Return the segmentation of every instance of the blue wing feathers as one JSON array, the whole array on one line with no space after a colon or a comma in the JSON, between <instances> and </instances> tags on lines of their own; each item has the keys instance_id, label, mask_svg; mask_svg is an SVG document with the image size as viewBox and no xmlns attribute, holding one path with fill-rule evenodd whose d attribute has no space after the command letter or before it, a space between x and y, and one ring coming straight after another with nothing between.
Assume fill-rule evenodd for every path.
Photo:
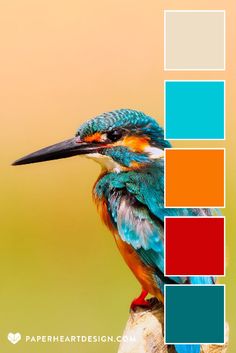
<instances>
[{"instance_id":1,"label":"blue wing feathers","mask_svg":"<svg viewBox=\"0 0 236 353\"><path fill-rule=\"evenodd\" d=\"M192 284L207 284L205 285L211 284L215 284L215 279L216 281L215 277L209 276L205 277L201 276L196 276L198 277L189 277L189 282Z\"/></svg>"},{"instance_id":2,"label":"blue wing feathers","mask_svg":"<svg viewBox=\"0 0 236 353\"><path fill-rule=\"evenodd\" d=\"M200 353L200 345L197 344L193 345L187 345L183 344L185 345L175 345L175 350L176 348L177 353Z\"/></svg>"},{"instance_id":3,"label":"blue wing feathers","mask_svg":"<svg viewBox=\"0 0 236 353\"><path fill-rule=\"evenodd\" d=\"M164 160L158 160L146 168L142 169L137 172L135 170L121 173L110 173L103 176L98 182L95 188L95 191L98 197L106 197L108 208L112 220L117 229L121 239L132 246L142 259L144 263L157 269L157 276L161 275L163 280L164 266L164 242L163 238L164 228L163 222L165 216L205 216L218 215L219 211L215 209L164 208ZM173 281L180 283L205 284L214 284L215 279L212 277L203 277L199 276L190 278L182 277L172 277Z\"/></svg>"}]
</instances>

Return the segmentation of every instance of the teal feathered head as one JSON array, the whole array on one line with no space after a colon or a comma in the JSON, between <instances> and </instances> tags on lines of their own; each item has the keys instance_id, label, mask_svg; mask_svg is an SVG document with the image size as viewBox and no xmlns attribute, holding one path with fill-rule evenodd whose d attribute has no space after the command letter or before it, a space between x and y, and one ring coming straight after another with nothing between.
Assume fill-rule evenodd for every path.
<instances>
[{"instance_id":1,"label":"teal feathered head","mask_svg":"<svg viewBox=\"0 0 236 353\"><path fill-rule=\"evenodd\" d=\"M41 150L22 158L14 163L17 164L22 164L38 162L53 159L63 158L80 154L83 154L98 161L105 167L110 170L119 170L127 168L136 168L152 162L156 159L163 158L164 148L170 147L169 142L164 139L164 131L154 119L139 111L127 109L121 109L102 114L91 119L84 123L78 130L74 138Z\"/></svg>"},{"instance_id":2,"label":"teal feathered head","mask_svg":"<svg viewBox=\"0 0 236 353\"><path fill-rule=\"evenodd\" d=\"M120 109L105 113L104 113L89 120L82 125L78 130L77 134L81 136L81 139L83 139L94 134L107 134L111 138L120 137L128 136L147 137L152 145L161 148L169 147L170 145L168 141L164 140L164 133L163 128L159 126L156 120L147 115L142 112L134 110L128 109Z\"/></svg>"},{"instance_id":3,"label":"teal feathered head","mask_svg":"<svg viewBox=\"0 0 236 353\"><path fill-rule=\"evenodd\" d=\"M164 139L164 131L154 119L140 111L128 109L121 109L102 114L86 122L78 129L77 134L82 141L94 142L107 144L107 148L102 149L100 152L101 157L98 155L90 157L96 157L99 162L107 166L112 164L111 160L118 164L117 167L119 170L119 165L130 168L149 163L154 159L159 158L163 155L163 148L170 147L170 143ZM105 161L105 157L109 157L109 160Z\"/></svg>"}]
</instances>

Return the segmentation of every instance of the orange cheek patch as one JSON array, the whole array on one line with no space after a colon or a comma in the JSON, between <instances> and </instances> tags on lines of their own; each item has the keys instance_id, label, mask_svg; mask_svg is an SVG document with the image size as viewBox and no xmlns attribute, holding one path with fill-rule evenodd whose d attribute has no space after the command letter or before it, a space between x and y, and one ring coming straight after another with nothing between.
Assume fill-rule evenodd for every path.
<instances>
[{"instance_id":1,"label":"orange cheek patch","mask_svg":"<svg viewBox=\"0 0 236 353\"><path fill-rule=\"evenodd\" d=\"M101 133L97 132L92 135L88 136L87 135L84 139L84 141L87 142L95 142L93 141L97 142L101 140Z\"/></svg>"},{"instance_id":2,"label":"orange cheek patch","mask_svg":"<svg viewBox=\"0 0 236 353\"><path fill-rule=\"evenodd\" d=\"M130 149L134 152L143 152L145 148L149 146L149 138L145 137L131 136L126 136L122 142L122 145L129 148Z\"/></svg>"}]
</instances>

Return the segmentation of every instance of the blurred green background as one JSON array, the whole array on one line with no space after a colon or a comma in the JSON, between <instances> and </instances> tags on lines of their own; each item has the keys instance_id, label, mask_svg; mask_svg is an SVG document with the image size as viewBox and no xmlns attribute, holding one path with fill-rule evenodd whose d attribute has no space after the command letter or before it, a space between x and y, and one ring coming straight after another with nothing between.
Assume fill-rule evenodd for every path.
<instances>
[{"instance_id":1,"label":"blurred green background","mask_svg":"<svg viewBox=\"0 0 236 353\"><path fill-rule=\"evenodd\" d=\"M235 133L236 125L235 114L236 102L233 98L236 83L235 70L236 55L235 24L236 6L233 0L214 0L214 9L227 9L227 72L163 72L163 9L212 9L212 0L186 1L159 1L109 0L91 1L1 0L0 5L0 105L1 127L0 131L1 155L0 193L1 197L0 288L0 350L7 352L42 352L42 344L26 344L21 342L14 346L7 341L7 332L19 332L24 335L121 335L127 319L129 304L139 292L139 285L119 255L111 235L101 223L91 198L91 189L99 173L99 166L93 162L81 157L41 164L13 168L9 164L17 158L42 147L73 136L78 126L87 119L102 112L119 108L131 108L141 110L155 117L163 125L163 79L226 79L227 93L227 140L223 142L178 142L173 145L184 147L227 147L227 208L223 211L227 218L227 276L221 282L227 284L227 316L232 332L235 327L235 267L233 263L235 240L235 156L236 150ZM52 344L43 344L44 353L85 352L117 352L117 345L110 343ZM231 335L231 353L235 352L235 336Z\"/></svg>"}]
</instances>

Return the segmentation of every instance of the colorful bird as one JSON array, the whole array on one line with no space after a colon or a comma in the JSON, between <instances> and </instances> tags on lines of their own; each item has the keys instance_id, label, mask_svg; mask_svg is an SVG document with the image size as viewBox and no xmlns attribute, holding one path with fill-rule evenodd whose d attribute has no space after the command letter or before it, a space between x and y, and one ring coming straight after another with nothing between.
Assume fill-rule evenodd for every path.
<instances>
[{"instance_id":1,"label":"colorful bird","mask_svg":"<svg viewBox=\"0 0 236 353\"><path fill-rule=\"evenodd\" d=\"M140 283L143 291L131 304L132 310L137 306L148 306L149 302L145 299L148 292L163 302L164 298L164 284L215 284L215 277L165 277L164 272L164 247L163 240L165 216L211 216L217 214L217 210L212 209L164 208L164 148L171 148L170 143L164 139L163 130L155 120L141 112L128 109L121 109L100 115L84 123L78 130L75 137L30 154L14 162L13 165L18 165L45 161L79 155L85 155L100 163L102 167L102 171L93 189L93 196L100 215L103 221L113 234L116 243L125 261ZM200 353L200 345L176 345L177 353Z\"/></svg>"}]
</instances>

